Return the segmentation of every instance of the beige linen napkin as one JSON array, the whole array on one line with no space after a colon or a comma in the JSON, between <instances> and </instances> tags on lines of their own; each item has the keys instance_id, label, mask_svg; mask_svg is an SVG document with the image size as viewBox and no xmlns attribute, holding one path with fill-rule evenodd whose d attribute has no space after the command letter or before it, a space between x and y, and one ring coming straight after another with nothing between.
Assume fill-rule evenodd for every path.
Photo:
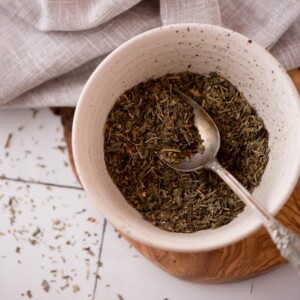
<instances>
[{"instance_id":1,"label":"beige linen napkin","mask_svg":"<svg viewBox=\"0 0 300 300\"><path fill-rule=\"evenodd\" d=\"M155 27L168 24L191 22L213 24L226 27L241 33L256 41L266 48L288 69L300 66L300 0L271 0L265 1L255 0L151 0L3 0L0 3L0 64L1 68L0 77L0 105L7 107L75 106L84 84L91 73L106 55L127 40L138 34Z\"/></svg>"}]
</instances>

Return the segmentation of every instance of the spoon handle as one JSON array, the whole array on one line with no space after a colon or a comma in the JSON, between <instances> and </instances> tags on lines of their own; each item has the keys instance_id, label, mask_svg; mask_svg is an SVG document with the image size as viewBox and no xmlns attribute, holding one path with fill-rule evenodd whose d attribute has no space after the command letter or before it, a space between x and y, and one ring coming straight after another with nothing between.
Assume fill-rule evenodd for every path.
<instances>
[{"instance_id":1,"label":"spoon handle","mask_svg":"<svg viewBox=\"0 0 300 300\"><path fill-rule=\"evenodd\" d=\"M213 160L206 165L206 167L212 170L221 177L243 202L248 205L255 209L255 211L260 215L263 224L269 233L271 238L283 257L290 262L291 265L295 268L300 276L300 238L284 226L273 217L268 212L243 186L240 182L229 173L226 169L221 166L217 160Z\"/></svg>"}]
</instances>

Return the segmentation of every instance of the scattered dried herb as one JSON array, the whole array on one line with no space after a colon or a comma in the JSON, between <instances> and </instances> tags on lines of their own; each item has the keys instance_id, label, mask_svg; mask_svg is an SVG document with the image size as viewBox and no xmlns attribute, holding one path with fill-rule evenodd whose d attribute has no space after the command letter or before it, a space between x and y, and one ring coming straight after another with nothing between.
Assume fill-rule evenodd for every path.
<instances>
[{"instance_id":1,"label":"scattered dried herb","mask_svg":"<svg viewBox=\"0 0 300 300\"><path fill-rule=\"evenodd\" d=\"M73 293L78 293L76 292L80 291L80 289L78 285L73 285L72 289L73 287Z\"/></svg>"},{"instance_id":2,"label":"scattered dried herb","mask_svg":"<svg viewBox=\"0 0 300 300\"><path fill-rule=\"evenodd\" d=\"M39 110L33 108L29 109L32 111L32 118L34 119L39 112Z\"/></svg>"},{"instance_id":3,"label":"scattered dried herb","mask_svg":"<svg viewBox=\"0 0 300 300\"><path fill-rule=\"evenodd\" d=\"M101 261L97 261L97 265L99 268L103 266L103 263Z\"/></svg>"},{"instance_id":4,"label":"scattered dried herb","mask_svg":"<svg viewBox=\"0 0 300 300\"><path fill-rule=\"evenodd\" d=\"M48 282L49 281L43 280L42 282L42 286L45 292L49 292L50 288L50 286Z\"/></svg>"},{"instance_id":5,"label":"scattered dried herb","mask_svg":"<svg viewBox=\"0 0 300 300\"><path fill-rule=\"evenodd\" d=\"M95 253L89 248L91 247L87 247L85 248L81 248L86 251L87 251L88 254L92 256L95 256Z\"/></svg>"},{"instance_id":6,"label":"scattered dried herb","mask_svg":"<svg viewBox=\"0 0 300 300\"><path fill-rule=\"evenodd\" d=\"M70 235L68 229L73 226L78 226L73 217L82 222L89 217L82 215L86 212L86 208L74 213L72 219L64 216L61 220L55 218L51 218L52 224L52 230L43 232L43 228L39 227L42 223L37 213L41 202L46 205L51 209L55 210L55 206L51 203L55 196L51 193L47 193L47 198L42 200L33 198L31 193L32 187L36 181L30 177L28 183L20 178L8 178L4 174L0 174L1 187L7 189L13 184L9 190L13 193L0 193L0 200L1 208L4 212L3 217L7 224L10 220L10 225L5 232L0 231L0 239L6 236L14 238L15 259L17 264L22 264L21 257L26 256L28 245L21 249L21 245L27 242L31 247L40 244L41 251L47 250L39 253L40 260L34 262L43 270L43 274L47 276L46 272L49 268L58 266L58 270L51 270L47 279L46 277L38 279L39 288L47 292L51 289L52 293L60 293L60 288L63 284L63 289L69 288L69 292L79 293L80 287L72 280L77 276L78 270L74 268L70 270L65 258L59 254L63 253L66 240L69 245L75 246L78 242L76 236ZM87 232L82 241L82 245L91 245L96 246L99 242L97 232ZM97 261L96 256L86 266L87 272L92 274L91 269L95 267ZM34 298L35 290L23 290L22 296L28 298ZM6 141L3 141L2 147L10 148L13 135L9 134ZM76 259L82 259L91 255L96 255L90 250L86 249L86 253L82 255L76 255ZM38 163L35 165L44 169L45 166L39 163L43 162L43 156L36 156ZM25 158L32 153L30 150L24 150L23 155ZM52 234L55 234L55 230L59 231L55 237L57 243L52 241ZM17 218L24 213L28 214L28 218ZM98 221L91 217L88 222L94 223ZM64 147L61 146L57 149L64 153ZM44 183L39 183L45 186L50 190L53 189ZM22 158L15 158L11 161L20 161ZM67 269L70 275L62 275ZM6 255L1 255L1 259L6 259ZM25 127L21 126L18 130L21 131ZM92 275L88 280L95 280ZM82 194L78 194L78 198L82 198ZM21 146L23 146L23 142L21 137ZM68 207L64 203L62 207ZM17 196L9 196L15 194ZM22 194L21 198L18 194Z\"/></svg>"},{"instance_id":7,"label":"scattered dried herb","mask_svg":"<svg viewBox=\"0 0 300 300\"><path fill-rule=\"evenodd\" d=\"M176 156L169 159L181 159L186 156L192 155L197 147L201 147L201 142L193 135L198 134L186 120L192 120L192 115L187 116L187 110L171 90L176 89L190 96L208 112L218 126L221 137L221 147L217 157L221 164L226 168L251 192L259 184L268 160L268 133L265 128L262 120L248 103L243 95L226 79L214 73L203 75L186 72L177 74L169 74L160 78L141 83L126 92L118 98L106 121L104 150L107 169L112 179L124 196L126 200L142 214L144 218L156 226L168 231L189 233L204 229L219 227L228 223L243 211L244 204L217 175L208 170L204 170L188 173L182 173L169 168L159 159L155 153L164 149L172 149Z\"/></svg>"},{"instance_id":8,"label":"scattered dried herb","mask_svg":"<svg viewBox=\"0 0 300 300\"><path fill-rule=\"evenodd\" d=\"M124 297L122 295L118 294L117 295L119 300L124 300Z\"/></svg>"},{"instance_id":9,"label":"scattered dried herb","mask_svg":"<svg viewBox=\"0 0 300 300\"><path fill-rule=\"evenodd\" d=\"M28 240L30 244L34 246L38 243L37 240L31 239Z\"/></svg>"},{"instance_id":10,"label":"scattered dried herb","mask_svg":"<svg viewBox=\"0 0 300 300\"><path fill-rule=\"evenodd\" d=\"M90 217L86 220L92 223L96 222L96 219L92 217Z\"/></svg>"},{"instance_id":11,"label":"scattered dried herb","mask_svg":"<svg viewBox=\"0 0 300 300\"><path fill-rule=\"evenodd\" d=\"M58 149L60 152L64 154L66 149L66 147L64 146L58 146L53 149Z\"/></svg>"},{"instance_id":12,"label":"scattered dried herb","mask_svg":"<svg viewBox=\"0 0 300 300\"><path fill-rule=\"evenodd\" d=\"M30 297L30 300L33 296L31 291L29 289L26 293L29 299Z\"/></svg>"},{"instance_id":13,"label":"scattered dried herb","mask_svg":"<svg viewBox=\"0 0 300 300\"><path fill-rule=\"evenodd\" d=\"M9 148L10 147L10 143L13 135L11 134L13 133L9 133L9 134L6 141L4 148Z\"/></svg>"},{"instance_id":14,"label":"scattered dried herb","mask_svg":"<svg viewBox=\"0 0 300 300\"><path fill-rule=\"evenodd\" d=\"M33 237L37 237L38 235L42 234L42 232L38 226L37 228L32 234Z\"/></svg>"},{"instance_id":15,"label":"scattered dried herb","mask_svg":"<svg viewBox=\"0 0 300 300\"><path fill-rule=\"evenodd\" d=\"M15 208L16 202L17 202L15 197L10 197L8 203L9 210L10 216L10 224L13 225L15 224L16 220L16 212Z\"/></svg>"}]
</instances>

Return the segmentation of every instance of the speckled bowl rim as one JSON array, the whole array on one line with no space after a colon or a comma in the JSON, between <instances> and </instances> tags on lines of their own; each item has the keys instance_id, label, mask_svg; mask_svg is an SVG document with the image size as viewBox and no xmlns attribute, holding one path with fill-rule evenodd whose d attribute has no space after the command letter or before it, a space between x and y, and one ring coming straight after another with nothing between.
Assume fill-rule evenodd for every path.
<instances>
[{"instance_id":1,"label":"speckled bowl rim","mask_svg":"<svg viewBox=\"0 0 300 300\"><path fill-rule=\"evenodd\" d=\"M134 37L127 41L112 52L103 60L91 75L83 89L76 107L73 124L72 139L72 146L75 164L82 186L95 205L103 214L114 227L122 232L122 228L127 228L110 210L106 209L105 205L101 205L101 201L97 201L99 196L87 179L89 171L79 162L77 145L78 135L78 126L80 126L81 113L82 107L86 106L86 100L85 95L94 81L97 81L98 74L104 65L109 65L118 53L122 52L125 48L134 44L137 40L149 37L163 30L172 30L176 29L180 30L190 26L198 26L203 30L208 29L223 33L234 34L238 39L249 40L246 36L225 28L213 25L189 23L170 25L163 26L149 30ZM180 244L168 241L163 241L149 240L143 231L135 230L126 231L126 235L134 240L149 246L161 249L179 252L190 252L209 251L226 247L242 240L258 230L262 224L258 223L245 229L244 233L230 238L227 243L223 243L219 245L207 247L204 245L198 245ZM253 41L252 46L253 50L258 52L273 64L273 70L282 72L282 79L286 81L294 95L298 95L296 88L287 73L283 74L284 67L264 48ZM294 162L296 166L295 172L291 178L291 183L286 190L281 202L277 206L273 206L269 211L273 216L282 208L292 193L298 181L300 174L300 153ZM294 97L289 101L294 101L300 113L300 105L299 98Z\"/></svg>"}]
</instances>

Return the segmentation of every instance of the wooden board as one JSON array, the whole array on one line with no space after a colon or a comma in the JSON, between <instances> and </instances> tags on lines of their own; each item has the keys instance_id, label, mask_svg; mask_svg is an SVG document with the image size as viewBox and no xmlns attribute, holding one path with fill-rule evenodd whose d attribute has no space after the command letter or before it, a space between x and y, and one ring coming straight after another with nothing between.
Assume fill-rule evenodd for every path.
<instances>
[{"instance_id":1,"label":"wooden board","mask_svg":"<svg viewBox=\"0 0 300 300\"><path fill-rule=\"evenodd\" d=\"M260 228L258 231L242 241L227 247L213 251L194 253L178 253L152 248L144 245L125 236L130 243L151 261L167 272L182 279L200 282L214 283L238 280L258 275L269 271L285 262L274 245L267 232L264 228ZM290 229L300 235L300 179L291 197L276 217ZM74 108L55 108L56 113L61 115L62 122L64 126L64 133L68 148L69 158L75 173L78 179L73 159L71 144L71 136ZM296 69L289 72L289 73L300 93L300 70Z\"/></svg>"}]
</instances>

